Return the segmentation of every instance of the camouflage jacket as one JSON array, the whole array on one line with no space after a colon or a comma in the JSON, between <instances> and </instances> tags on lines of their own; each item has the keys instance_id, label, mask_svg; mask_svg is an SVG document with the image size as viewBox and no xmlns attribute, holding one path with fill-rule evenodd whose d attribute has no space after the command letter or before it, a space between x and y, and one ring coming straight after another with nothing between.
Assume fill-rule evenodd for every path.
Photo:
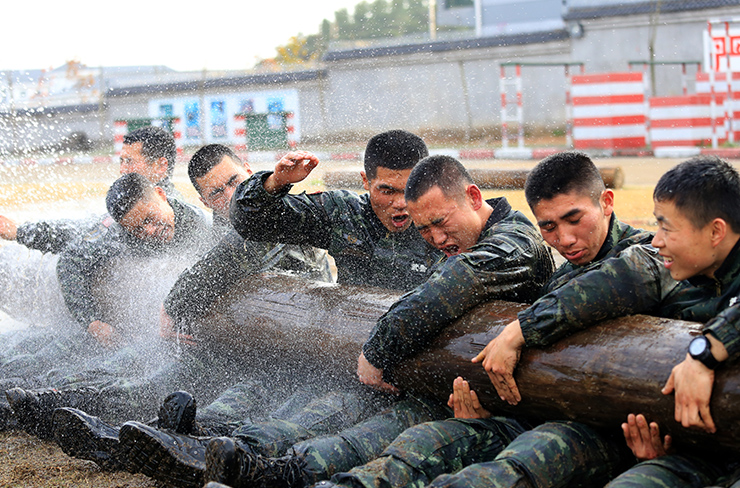
<instances>
[{"instance_id":1,"label":"camouflage jacket","mask_svg":"<svg viewBox=\"0 0 740 488\"><path fill-rule=\"evenodd\" d=\"M82 239L67 246L60 256L57 266L57 273L63 297L68 308L75 319L86 328L91 322L101 319L93 290L98 274L117 259L129 256L157 256L167 254L186 254L197 255L207 246L211 231L207 217L200 209L173 199L167 199L174 211L175 219L175 234L171 241L163 244L146 242L133 237L109 217L106 221Z\"/></svg>"},{"instance_id":2,"label":"camouflage jacket","mask_svg":"<svg viewBox=\"0 0 740 488\"><path fill-rule=\"evenodd\" d=\"M367 194L361 195L342 190L321 192L312 194L289 195L290 185L273 196L264 190L263 183L271 172L259 172L238 187L232 200L231 220L235 228L245 239L309 245L327 250L335 260L339 283L376 286L407 291L424 282L430 276L432 266L443 254L428 245L413 226L401 233L389 232L378 219L372 208Z\"/></svg>"},{"instance_id":3,"label":"camouflage jacket","mask_svg":"<svg viewBox=\"0 0 740 488\"><path fill-rule=\"evenodd\" d=\"M231 286L246 276L271 269L296 273L305 278L320 281L332 281L326 252L310 246L265 243L246 241L233 230L223 237L219 243L188 269L181 274L169 293L164 303L165 309L177 324L202 317L215 300L228 291Z\"/></svg>"},{"instance_id":4,"label":"camouflage jacket","mask_svg":"<svg viewBox=\"0 0 740 488\"><path fill-rule=\"evenodd\" d=\"M427 347L446 326L483 302L498 299L532 303L552 273L554 265L550 251L545 245L539 232L522 213L512 210L505 197L487 201L494 209L475 245L466 252L444 259L426 282L403 296L380 318L363 347L364 356L375 368L386 369Z\"/></svg>"},{"instance_id":5,"label":"camouflage jacket","mask_svg":"<svg viewBox=\"0 0 740 488\"><path fill-rule=\"evenodd\" d=\"M32 249L38 250L45 253L61 253L68 244L81 240L85 236L96 231L105 232L105 219L110 216L106 214L100 216L95 216L79 220L63 219L47 221L27 222L18 226L16 240L20 244ZM175 188L168 176L156 185L163 188L168 198L176 198L182 200L182 196Z\"/></svg>"},{"instance_id":6,"label":"camouflage jacket","mask_svg":"<svg viewBox=\"0 0 740 488\"><path fill-rule=\"evenodd\" d=\"M740 355L740 240L720 267L714 274L714 278L696 277L689 280L693 285L703 292L704 300L695 300L695 304L684 311L682 319L706 322L704 333L712 333L725 347L729 355L728 360L736 360Z\"/></svg>"},{"instance_id":7,"label":"camouflage jacket","mask_svg":"<svg viewBox=\"0 0 740 488\"><path fill-rule=\"evenodd\" d=\"M626 248L636 244L650 244L653 237L652 233L640 229L636 229L618 220L613 212L610 220L609 229L605 241L594 259L590 263L580 266L567 261L558 268L553 274L546 286L543 294L547 293L559 288L575 277L593 268L593 264L618 255Z\"/></svg>"}]
</instances>

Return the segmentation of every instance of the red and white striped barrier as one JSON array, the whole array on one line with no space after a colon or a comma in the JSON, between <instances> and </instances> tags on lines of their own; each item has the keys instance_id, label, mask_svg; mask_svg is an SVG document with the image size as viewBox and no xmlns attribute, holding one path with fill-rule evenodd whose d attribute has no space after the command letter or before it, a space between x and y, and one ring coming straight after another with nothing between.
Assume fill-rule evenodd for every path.
<instances>
[{"instance_id":1,"label":"red and white striped barrier","mask_svg":"<svg viewBox=\"0 0 740 488\"><path fill-rule=\"evenodd\" d=\"M123 145L123 140L128 131L128 124L126 120L115 120L114 123L114 148L116 157L119 158L122 151Z\"/></svg>"},{"instance_id":2,"label":"red and white striped barrier","mask_svg":"<svg viewBox=\"0 0 740 488\"><path fill-rule=\"evenodd\" d=\"M297 134L295 130L294 123L294 112L287 112L285 115L285 122L286 126L287 138L288 145L291 150L295 150L297 145Z\"/></svg>"},{"instance_id":3,"label":"red and white striped barrier","mask_svg":"<svg viewBox=\"0 0 740 488\"><path fill-rule=\"evenodd\" d=\"M668 146L694 146L709 145L716 134L719 144L723 143L727 138L727 133L724 126L725 118L721 110L713 113L710 94L703 94L669 97L651 97L650 102L650 122L652 147L656 148ZM724 103L724 97L716 94L717 105Z\"/></svg>"},{"instance_id":4,"label":"red and white striped barrier","mask_svg":"<svg viewBox=\"0 0 740 488\"><path fill-rule=\"evenodd\" d=\"M584 75L573 75L572 80L573 120L573 139L575 149L619 149L644 147L647 142L647 117L645 89L642 72L625 72Z\"/></svg>"}]
</instances>

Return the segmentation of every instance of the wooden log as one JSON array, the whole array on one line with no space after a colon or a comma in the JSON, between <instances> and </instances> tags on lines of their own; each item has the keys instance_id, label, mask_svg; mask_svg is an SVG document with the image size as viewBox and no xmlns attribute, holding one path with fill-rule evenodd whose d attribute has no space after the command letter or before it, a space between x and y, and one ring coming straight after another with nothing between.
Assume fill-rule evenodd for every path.
<instances>
[{"instance_id":1,"label":"wooden log","mask_svg":"<svg viewBox=\"0 0 740 488\"><path fill-rule=\"evenodd\" d=\"M527 350L523 355L515 376L524 400L513 408L500 400L481 366L469 362L525 305L496 301L478 307L447 328L428 350L400 364L392 373L394 383L408 392L432 396L446 403L454 377L460 375L469 380L486 407L497 414L510 414L538 420L572 419L617 432L628 413L643 413L661 424L661 431L670 432L679 443L697 445L707 449L739 449L740 443L740 367L731 365L718 369L711 407L719 431L712 435L682 429L673 419L673 396L663 396L660 391L673 366L682 360L691 337L698 333L700 324L637 315L608 321L574 335L545 350ZM339 381L354 378L357 358L365 340L376 321L398 297L396 293L375 288L307 283L290 277L269 275L242 284L218 302L212 314L197 327L196 334L200 340L226 344L229 350L240 350L284 364L287 358L300 371L312 370Z\"/></svg>"},{"instance_id":2,"label":"wooden log","mask_svg":"<svg viewBox=\"0 0 740 488\"><path fill-rule=\"evenodd\" d=\"M523 189L529 170L511 170L491 168L474 168L468 169L473 179L480 188L485 189ZM324 184L327 189L335 189L339 188L352 189L362 188L362 180L358 171L348 171L329 171L324 174ZM622 188L624 184L624 173L621 167L605 167L598 169L607 188L618 189Z\"/></svg>"}]
</instances>

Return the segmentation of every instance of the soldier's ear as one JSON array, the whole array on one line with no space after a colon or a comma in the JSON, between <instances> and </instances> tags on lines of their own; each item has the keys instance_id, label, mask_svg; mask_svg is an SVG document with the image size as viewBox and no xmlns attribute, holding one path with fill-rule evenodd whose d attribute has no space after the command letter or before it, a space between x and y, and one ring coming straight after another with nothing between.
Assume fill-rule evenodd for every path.
<instances>
[{"instance_id":1,"label":"soldier's ear","mask_svg":"<svg viewBox=\"0 0 740 488\"><path fill-rule=\"evenodd\" d=\"M362 178L364 190L369 191L370 189L370 182L367 177L365 172L361 170L360 174Z\"/></svg>"}]
</instances>

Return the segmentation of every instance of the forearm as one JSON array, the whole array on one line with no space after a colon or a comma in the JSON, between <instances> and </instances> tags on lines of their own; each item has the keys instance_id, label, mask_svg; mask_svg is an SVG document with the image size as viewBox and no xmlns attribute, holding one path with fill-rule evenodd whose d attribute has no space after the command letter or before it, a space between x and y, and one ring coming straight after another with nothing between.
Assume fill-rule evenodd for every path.
<instances>
[{"instance_id":1,"label":"forearm","mask_svg":"<svg viewBox=\"0 0 740 488\"><path fill-rule=\"evenodd\" d=\"M363 347L363 351L368 362L380 369L387 369L427 347L439 334L448 325L484 300L485 291L479 279L471 268L461 262L435 274L426 282L404 296L392 306L390 310L380 318Z\"/></svg>"},{"instance_id":2,"label":"forearm","mask_svg":"<svg viewBox=\"0 0 740 488\"><path fill-rule=\"evenodd\" d=\"M572 334L607 319L637 313L650 313L657 309L665 295L679 283L669 279L666 274L661 272L653 258L648 255L637 252L636 254L607 260L602 266L576 277L560 288L542 297L530 307L518 314L523 336L527 347L544 347Z\"/></svg>"},{"instance_id":3,"label":"forearm","mask_svg":"<svg viewBox=\"0 0 740 488\"><path fill-rule=\"evenodd\" d=\"M256 174L237 188L233 197L230 212L231 223L240 235L247 240L277 242L292 244L308 244L323 248L327 248L331 227L327 220L319 198L306 195L288 195L290 184L275 195L269 194L261 184L271 173L261 172Z\"/></svg>"},{"instance_id":4,"label":"forearm","mask_svg":"<svg viewBox=\"0 0 740 488\"><path fill-rule=\"evenodd\" d=\"M186 322L202 317L216 300L227 292L231 286L242 278L261 269L263 245L246 242L235 233L231 232L226 236L210 251L191 267L183 272L178 278L164 302L165 310L177 323Z\"/></svg>"},{"instance_id":5,"label":"forearm","mask_svg":"<svg viewBox=\"0 0 740 488\"><path fill-rule=\"evenodd\" d=\"M720 348L713 343L712 352L716 359L723 361L722 355L728 360L736 360L740 354L740 305L734 305L725 310L707 324L704 329L704 333L718 341L724 347ZM717 349L724 349L724 353L719 356Z\"/></svg>"},{"instance_id":6,"label":"forearm","mask_svg":"<svg viewBox=\"0 0 740 488\"><path fill-rule=\"evenodd\" d=\"M67 244L81 237L84 232L84 223L81 221L58 220L60 221L45 221L26 223L18 226L16 239L18 243L25 245L26 247L44 252L59 253L65 248Z\"/></svg>"}]
</instances>

